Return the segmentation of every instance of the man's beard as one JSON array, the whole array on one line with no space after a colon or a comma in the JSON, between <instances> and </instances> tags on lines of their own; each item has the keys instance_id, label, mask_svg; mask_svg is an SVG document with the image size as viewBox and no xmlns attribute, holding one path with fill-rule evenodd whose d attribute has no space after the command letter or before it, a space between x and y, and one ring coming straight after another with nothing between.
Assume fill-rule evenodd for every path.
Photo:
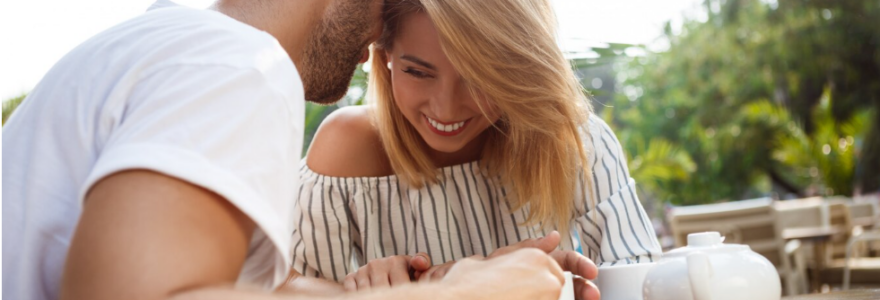
<instances>
[{"instance_id":1,"label":"man's beard","mask_svg":"<svg viewBox=\"0 0 880 300\"><path fill-rule=\"evenodd\" d=\"M369 1L359 0L342 1L336 6L330 8L310 36L303 53L301 66L298 66L303 82L306 100L320 104L331 104L339 100L346 94L356 67L362 56L369 38L371 28L369 20Z\"/></svg>"}]
</instances>

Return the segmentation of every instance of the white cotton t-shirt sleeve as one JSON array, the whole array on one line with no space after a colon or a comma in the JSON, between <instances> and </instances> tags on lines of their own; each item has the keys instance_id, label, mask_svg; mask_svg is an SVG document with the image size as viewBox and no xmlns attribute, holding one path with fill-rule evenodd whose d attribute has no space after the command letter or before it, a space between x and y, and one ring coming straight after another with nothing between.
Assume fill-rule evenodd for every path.
<instances>
[{"instance_id":1,"label":"white cotton t-shirt sleeve","mask_svg":"<svg viewBox=\"0 0 880 300\"><path fill-rule=\"evenodd\" d=\"M124 102L109 103L99 115L98 121L111 128L103 145L98 145L100 154L80 193L80 202L97 181L119 171L135 169L145 169L165 174L207 189L220 195L253 220L258 227L252 239L249 253L238 282L268 288L275 288L286 278L290 263L290 212L297 180L294 167L301 153L301 125L290 106L303 104L301 98L301 85L294 95L280 91L260 70L220 64L173 64L149 71L136 82Z\"/></svg>"}]
</instances>

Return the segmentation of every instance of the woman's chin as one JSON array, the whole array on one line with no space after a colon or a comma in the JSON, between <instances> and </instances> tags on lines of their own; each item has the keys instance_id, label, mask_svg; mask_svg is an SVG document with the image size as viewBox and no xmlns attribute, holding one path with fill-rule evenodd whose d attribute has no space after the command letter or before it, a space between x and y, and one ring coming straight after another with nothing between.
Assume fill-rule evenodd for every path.
<instances>
[{"instance_id":1,"label":"woman's chin","mask_svg":"<svg viewBox=\"0 0 880 300\"><path fill-rule=\"evenodd\" d=\"M428 143L428 145L432 150L443 153L448 154L454 154L462 150L464 145L453 145L446 143L440 144L432 143Z\"/></svg>"}]
</instances>

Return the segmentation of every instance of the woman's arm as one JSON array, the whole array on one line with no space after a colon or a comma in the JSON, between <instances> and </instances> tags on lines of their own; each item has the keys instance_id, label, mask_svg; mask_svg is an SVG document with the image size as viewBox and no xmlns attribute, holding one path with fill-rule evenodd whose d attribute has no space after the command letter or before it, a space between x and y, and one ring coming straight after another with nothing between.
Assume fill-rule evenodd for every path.
<instances>
[{"instance_id":1,"label":"woman's arm","mask_svg":"<svg viewBox=\"0 0 880 300\"><path fill-rule=\"evenodd\" d=\"M651 262L659 258L662 251L654 233L653 227L638 198L634 181L630 177L625 156L617 138L605 122L595 116L590 116L589 133L584 139L588 149L592 149L590 160L590 172L581 178L582 187L579 198L575 199L577 216L575 220L575 226L579 231L583 253L601 265L610 264Z\"/></svg>"}]
</instances>

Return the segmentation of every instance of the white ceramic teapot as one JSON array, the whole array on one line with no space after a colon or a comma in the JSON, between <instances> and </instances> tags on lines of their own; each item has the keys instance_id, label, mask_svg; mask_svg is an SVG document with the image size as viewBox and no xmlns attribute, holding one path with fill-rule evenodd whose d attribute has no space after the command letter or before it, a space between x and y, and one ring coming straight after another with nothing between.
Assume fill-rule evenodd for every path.
<instances>
[{"instance_id":1,"label":"white ceramic teapot","mask_svg":"<svg viewBox=\"0 0 880 300\"><path fill-rule=\"evenodd\" d=\"M774 266L764 257L750 250L747 245L729 244L722 244L722 238L718 232L688 234L688 246L676 249L664 254L663 258L648 273L643 284L643 300L726 300L730 299L769 300L777 300L781 298L781 287L780 278Z\"/></svg>"}]
</instances>

